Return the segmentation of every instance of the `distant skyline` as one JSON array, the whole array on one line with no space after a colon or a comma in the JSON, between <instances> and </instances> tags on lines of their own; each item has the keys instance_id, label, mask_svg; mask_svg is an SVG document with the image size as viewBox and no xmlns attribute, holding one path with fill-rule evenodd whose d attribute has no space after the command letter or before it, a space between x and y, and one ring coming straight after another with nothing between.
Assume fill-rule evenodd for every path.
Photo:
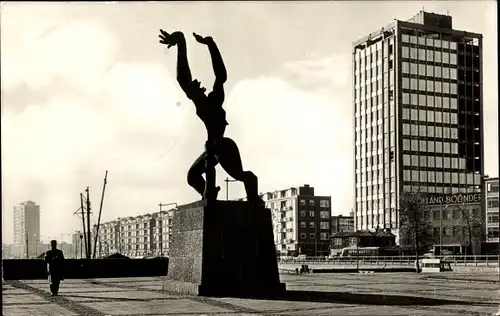
<instances>
[{"instance_id":1,"label":"distant skyline","mask_svg":"<svg viewBox=\"0 0 500 316\"><path fill-rule=\"evenodd\" d=\"M198 199L197 193L186 183L186 173L194 159L201 153L206 137L204 127L194 113L194 107L178 87L175 77L176 50L167 50L158 43L158 29L184 31L188 39L188 52L193 73L209 90L214 78L208 51L192 39L191 32L212 36L219 46L228 70L225 105L229 123L227 134L239 144L245 168L253 171L259 178L261 192L308 184L315 187L316 195L332 195L332 213L348 215L352 207L353 136L351 55L353 42L396 19L407 20L423 8L421 2L342 1L338 2L199 2L45 3L2 3L1 17L2 169L3 243L12 243L14 204L30 199L40 205L42 242L81 228L81 220L72 214L80 207L79 194L89 185L95 222L98 211L105 170L110 170L101 221L156 212L160 203L188 203ZM452 15L454 28L484 34L485 173L498 177L498 106L496 1L433 1L424 3L425 11ZM229 183L229 199L244 197L243 184ZM222 189L219 196L225 198L225 173L218 167L217 180Z\"/></svg>"}]
</instances>

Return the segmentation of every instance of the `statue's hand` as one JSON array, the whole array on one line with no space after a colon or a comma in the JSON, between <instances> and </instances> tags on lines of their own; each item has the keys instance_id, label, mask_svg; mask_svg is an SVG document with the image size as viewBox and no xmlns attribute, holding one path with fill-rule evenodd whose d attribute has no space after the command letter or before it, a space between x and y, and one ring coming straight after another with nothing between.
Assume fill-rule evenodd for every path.
<instances>
[{"instance_id":1,"label":"statue's hand","mask_svg":"<svg viewBox=\"0 0 500 316\"><path fill-rule=\"evenodd\" d=\"M193 33L193 35L198 42L202 44L208 44L213 41L213 38L209 36L205 37L203 37L195 33Z\"/></svg>"},{"instance_id":2,"label":"statue's hand","mask_svg":"<svg viewBox=\"0 0 500 316\"><path fill-rule=\"evenodd\" d=\"M159 37L160 39L159 43L167 45L167 48L169 48L176 45L183 37L184 36L182 32L178 32L178 31L171 34L161 29L160 28L160 33Z\"/></svg>"}]
</instances>

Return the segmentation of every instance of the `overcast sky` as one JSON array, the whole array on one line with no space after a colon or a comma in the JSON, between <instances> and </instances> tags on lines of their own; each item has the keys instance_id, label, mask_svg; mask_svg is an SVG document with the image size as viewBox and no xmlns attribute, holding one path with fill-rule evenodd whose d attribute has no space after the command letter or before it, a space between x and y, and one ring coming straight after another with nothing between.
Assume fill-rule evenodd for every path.
<instances>
[{"instance_id":1,"label":"overcast sky","mask_svg":"<svg viewBox=\"0 0 500 316\"><path fill-rule=\"evenodd\" d=\"M12 208L15 203L30 199L41 205L41 239L56 238L80 228L81 222L73 213L79 206L79 194L89 185L94 215L97 215L105 170L110 170L101 221L158 211L158 203L187 203L199 198L186 181L186 171L202 151L206 136L204 127L195 114L193 106L178 88L175 79L176 50L168 51L158 43L158 30L183 31L188 35L188 52L194 76L210 89L214 78L207 49L189 36L193 32L212 36L221 49L228 71L225 106L230 124L226 134L238 143L245 167L259 176L261 192L305 184L314 185L317 194L332 195L334 214L348 214L352 206L352 134L351 43L396 19L407 20L424 7L426 11L452 15L454 28L484 34L484 82L486 174L498 176L498 117L496 5L495 1L357 2L281 2L162 2L154 3L136 2L112 4L54 3L2 4L1 18L2 167L3 239L8 243L12 241ZM243 184L230 182L229 197L244 197ZM225 197L224 172L218 168L217 181L223 188L220 196Z\"/></svg>"}]
</instances>

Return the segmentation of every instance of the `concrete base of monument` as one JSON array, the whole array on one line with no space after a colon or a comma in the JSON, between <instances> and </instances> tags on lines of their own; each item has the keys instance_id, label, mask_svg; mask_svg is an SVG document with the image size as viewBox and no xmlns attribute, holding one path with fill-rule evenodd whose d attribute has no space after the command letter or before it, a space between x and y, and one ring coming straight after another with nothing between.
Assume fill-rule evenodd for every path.
<instances>
[{"instance_id":1,"label":"concrete base of monument","mask_svg":"<svg viewBox=\"0 0 500 316\"><path fill-rule=\"evenodd\" d=\"M278 266L273 237L271 211L261 206L257 206L241 201L216 201L212 204L202 201L180 206L174 211L173 218L168 273L163 283L163 291L184 294L206 296L258 297L276 297L284 295L286 291L285 286L279 279Z\"/></svg>"}]
</instances>

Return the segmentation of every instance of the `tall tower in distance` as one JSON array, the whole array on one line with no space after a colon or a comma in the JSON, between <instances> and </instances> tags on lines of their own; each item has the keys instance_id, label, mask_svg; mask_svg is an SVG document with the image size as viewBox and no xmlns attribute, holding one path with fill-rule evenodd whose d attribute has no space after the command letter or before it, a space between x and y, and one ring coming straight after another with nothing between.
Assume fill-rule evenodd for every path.
<instances>
[{"instance_id":1,"label":"tall tower in distance","mask_svg":"<svg viewBox=\"0 0 500 316\"><path fill-rule=\"evenodd\" d=\"M36 256L35 252L40 242L40 206L32 201L26 201L14 206L14 245L21 245L25 247L28 257Z\"/></svg>"},{"instance_id":2,"label":"tall tower in distance","mask_svg":"<svg viewBox=\"0 0 500 316\"><path fill-rule=\"evenodd\" d=\"M355 140L354 196L355 224L357 229L387 228L398 234L398 202L401 192L419 190L431 195L470 193L479 193L481 180L484 174L482 66L482 35L452 29L452 16L421 12L407 21L395 21L384 27L353 43L353 84Z\"/></svg>"}]
</instances>

